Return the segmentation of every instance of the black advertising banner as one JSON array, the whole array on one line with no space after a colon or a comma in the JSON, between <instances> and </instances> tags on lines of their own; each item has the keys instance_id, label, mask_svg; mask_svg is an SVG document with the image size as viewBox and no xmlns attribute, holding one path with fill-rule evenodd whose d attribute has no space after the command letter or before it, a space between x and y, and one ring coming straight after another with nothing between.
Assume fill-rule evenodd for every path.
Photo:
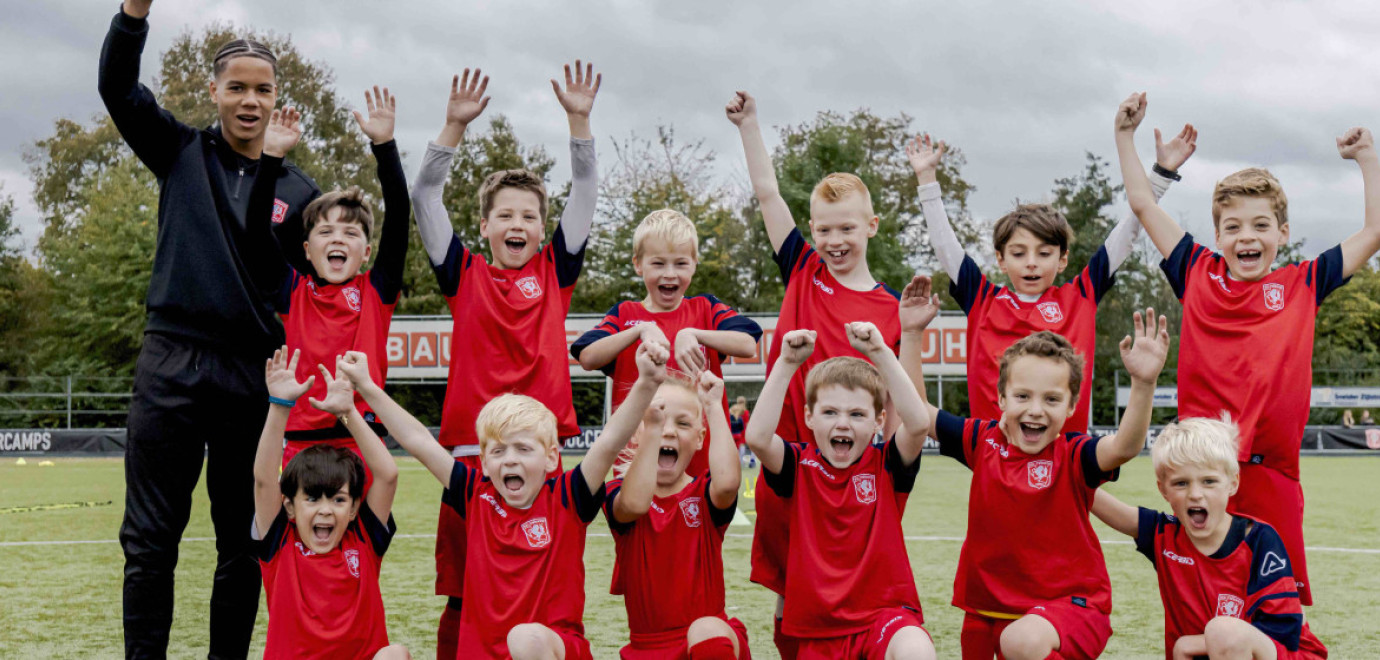
<instances>
[{"instance_id":1,"label":"black advertising banner","mask_svg":"<svg viewBox=\"0 0 1380 660\"><path fill-rule=\"evenodd\" d=\"M1321 449L1326 450L1339 450L1343 449L1358 450L1370 450L1380 453L1380 427L1376 426L1351 428L1341 427L1316 427L1321 439Z\"/></svg>"}]
</instances>

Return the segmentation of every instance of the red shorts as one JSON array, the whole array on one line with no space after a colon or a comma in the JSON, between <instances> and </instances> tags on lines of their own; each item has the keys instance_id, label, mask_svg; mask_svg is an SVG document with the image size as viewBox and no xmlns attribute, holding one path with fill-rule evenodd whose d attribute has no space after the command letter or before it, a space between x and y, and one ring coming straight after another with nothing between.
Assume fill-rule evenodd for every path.
<instances>
[{"instance_id":1,"label":"red shorts","mask_svg":"<svg viewBox=\"0 0 1380 660\"><path fill-rule=\"evenodd\" d=\"M1104 650L1112 634L1109 616L1094 608L1078 606L1066 599L1043 603L1031 608L1025 615L1036 615L1051 623L1059 635L1059 656L1066 659L1097 658ZM961 636L962 656L965 660L976 658L991 660L994 656L1000 657L1000 638L1003 631L1016 620L990 617L967 612L962 628Z\"/></svg>"},{"instance_id":2,"label":"red shorts","mask_svg":"<svg viewBox=\"0 0 1380 660\"><path fill-rule=\"evenodd\" d=\"M1292 561L1294 578L1297 583L1300 603L1310 607L1313 603L1308 577L1303 529L1304 500L1300 482L1266 466L1242 462L1240 466L1240 485L1237 493L1229 502L1229 511L1253 517L1269 524L1278 532Z\"/></svg>"},{"instance_id":3,"label":"red shorts","mask_svg":"<svg viewBox=\"0 0 1380 660\"><path fill-rule=\"evenodd\" d=\"M562 640L564 647L566 660L593 660L590 642L580 633L557 628L551 628Z\"/></svg>"},{"instance_id":4,"label":"red shorts","mask_svg":"<svg viewBox=\"0 0 1380 660\"><path fill-rule=\"evenodd\" d=\"M871 628L866 631L839 637L816 639L800 639L797 657L801 660L835 660L840 659L883 660L891 642L897 632L906 627L916 627L930 635L923 625L923 619L919 612L906 608L890 608L879 612Z\"/></svg>"},{"instance_id":5,"label":"red shorts","mask_svg":"<svg viewBox=\"0 0 1380 660\"><path fill-rule=\"evenodd\" d=\"M435 549L437 576L435 590L435 594L459 598L463 597L464 574L467 550L467 540L465 519L448 505L443 502L440 507ZM456 461L476 469L483 469L478 456L456 457Z\"/></svg>"},{"instance_id":6,"label":"red shorts","mask_svg":"<svg viewBox=\"0 0 1380 660\"><path fill-rule=\"evenodd\" d=\"M360 457L362 463L364 463L365 477L363 493L367 493L372 484L372 472L364 461L356 442L352 437L321 440L286 440L283 453L282 467L285 468L290 460L303 450L314 445L326 445L348 449Z\"/></svg>"},{"instance_id":7,"label":"red shorts","mask_svg":"<svg viewBox=\"0 0 1380 660\"><path fill-rule=\"evenodd\" d=\"M789 545L788 511L785 502L765 483L764 470L757 477L754 496L756 513L751 551L751 565L750 580L763 586L780 595L784 593L785 567Z\"/></svg>"},{"instance_id":8,"label":"red shorts","mask_svg":"<svg viewBox=\"0 0 1380 660\"><path fill-rule=\"evenodd\" d=\"M689 651L686 635L688 627L677 630L636 640L620 649L620 660L689 660ZM751 660L751 656L746 629L742 622L736 618L726 619L726 622L736 634L739 660Z\"/></svg>"}]
</instances>

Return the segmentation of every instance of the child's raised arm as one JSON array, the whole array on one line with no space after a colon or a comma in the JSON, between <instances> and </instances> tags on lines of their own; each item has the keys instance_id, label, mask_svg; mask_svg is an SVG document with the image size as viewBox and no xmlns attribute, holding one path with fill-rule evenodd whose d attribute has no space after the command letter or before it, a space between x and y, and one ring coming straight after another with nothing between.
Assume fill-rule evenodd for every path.
<instances>
[{"instance_id":1,"label":"child's raised arm","mask_svg":"<svg viewBox=\"0 0 1380 660\"><path fill-rule=\"evenodd\" d=\"M419 460L444 487L450 487L455 461L451 454L440 445L425 426L388 396L384 390L370 379L366 354L351 351L346 362L337 364L340 370L375 413L378 419L388 430L391 437L410 454Z\"/></svg>"},{"instance_id":2,"label":"child's raised arm","mask_svg":"<svg viewBox=\"0 0 1380 660\"><path fill-rule=\"evenodd\" d=\"M724 510L735 503L741 480L741 466L723 405L724 397L724 381L707 370L698 372L697 391L708 421L710 444L708 451L708 463L710 476L709 497L715 509Z\"/></svg>"},{"instance_id":3,"label":"child's raised arm","mask_svg":"<svg viewBox=\"0 0 1380 660\"><path fill-rule=\"evenodd\" d=\"M326 386L326 397L322 401L312 398L308 401L313 407L336 416L354 438L364 462L372 474L373 483L365 498L370 509L380 521L388 521L397 488L398 469L394 460L381 440L358 412L354 400L355 389L352 378L369 379L367 357L363 352L352 351L343 356L337 356L335 376L325 366L319 363L318 368Z\"/></svg>"},{"instance_id":4,"label":"child's raised arm","mask_svg":"<svg viewBox=\"0 0 1380 660\"><path fill-rule=\"evenodd\" d=\"M658 398L651 402L643 419L644 439L635 449L633 458L622 478L622 484L614 499L612 507L614 518L618 523L631 523L647 513L655 493L657 464L661 444L653 439L661 435L664 422L664 401Z\"/></svg>"},{"instance_id":5,"label":"child's raised arm","mask_svg":"<svg viewBox=\"0 0 1380 660\"><path fill-rule=\"evenodd\" d=\"M739 128L754 194L759 203L764 222L774 253L780 252L781 246L796 226L790 210L779 190L779 186L772 162L763 140L758 122L755 99L745 91L738 91L726 106L726 113L729 120Z\"/></svg>"},{"instance_id":6,"label":"child's raised arm","mask_svg":"<svg viewBox=\"0 0 1380 660\"><path fill-rule=\"evenodd\" d=\"M1138 536L1139 526L1139 510L1135 507L1122 502L1104 489L1098 488L1094 495L1094 500L1091 511L1096 517L1116 531L1134 538Z\"/></svg>"},{"instance_id":7,"label":"child's raised arm","mask_svg":"<svg viewBox=\"0 0 1380 660\"><path fill-rule=\"evenodd\" d=\"M1155 200L1160 200L1174 182L1180 179L1178 171L1196 150L1197 130L1190 124L1186 124L1179 134L1168 142L1163 142L1160 130L1154 129L1156 145L1156 164L1148 176ZM1112 272L1116 271L1134 251L1141 224L1135 213L1128 210L1124 217L1113 228L1104 242Z\"/></svg>"},{"instance_id":8,"label":"child's raised arm","mask_svg":"<svg viewBox=\"0 0 1380 660\"><path fill-rule=\"evenodd\" d=\"M1184 234L1184 230L1158 205L1149 181L1135 149L1134 138L1135 131L1145 117L1148 102L1144 93L1133 94L1118 107L1115 124L1115 134L1120 166L1129 205L1162 255L1167 259Z\"/></svg>"},{"instance_id":9,"label":"child's raised arm","mask_svg":"<svg viewBox=\"0 0 1380 660\"><path fill-rule=\"evenodd\" d=\"M906 154L918 181L920 201L930 244L941 266L954 282L958 281L961 266L966 253L956 236L947 215L937 177L937 171L947 147L943 141L932 141L928 134L916 136L913 141L906 144Z\"/></svg>"},{"instance_id":10,"label":"child's raised arm","mask_svg":"<svg viewBox=\"0 0 1380 660\"><path fill-rule=\"evenodd\" d=\"M871 322L853 322L846 325L846 332L851 346L868 357L880 372L891 399L895 413L901 420L894 434L897 449L906 466L912 464L919 457L932 422L926 403L919 395L907 372L885 342L880 331Z\"/></svg>"},{"instance_id":11,"label":"child's raised arm","mask_svg":"<svg viewBox=\"0 0 1380 660\"><path fill-rule=\"evenodd\" d=\"M1139 454L1144 445L1150 421L1157 378L1163 368L1169 348L1168 322L1164 316L1159 316L1157 325L1153 308L1147 308L1143 317L1139 311L1134 314L1134 339L1128 335L1119 344L1124 365L1132 380L1130 398L1116 435L1102 438L1097 444L1096 451L1099 467L1103 472L1110 472Z\"/></svg>"},{"instance_id":12,"label":"child's raised arm","mask_svg":"<svg viewBox=\"0 0 1380 660\"><path fill-rule=\"evenodd\" d=\"M938 416L938 408L928 403L923 371L924 333L929 324L937 317L940 307L939 296L932 293L932 279L926 276L916 274L903 290L898 312L902 330L899 360L924 406L930 421L930 428L925 430L926 435L934 436L933 428Z\"/></svg>"},{"instance_id":13,"label":"child's raised arm","mask_svg":"<svg viewBox=\"0 0 1380 660\"><path fill-rule=\"evenodd\" d=\"M636 356L639 375L624 401L609 418L604 428L590 448L580 466L590 494L597 493L619 453L624 449L631 438L660 385L666 379L666 364L669 358L669 351L661 345L645 342L638 349Z\"/></svg>"},{"instance_id":14,"label":"child's raised arm","mask_svg":"<svg viewBox=\"0 0 1380 660\"><path fill-rule=\"evenodd\" d=\"M446 110L445 123L441 132L434 142L427 145L411 195L420 237L433 267L443 265L455 234L443 198L444 189L456 151L466 129L486 108L490 99L485 94L489 79L476 68L472 74L467 67L462 81L460 76L454 76Z\"/></svg>"},{"instance_id":15,"label":"child's raised arm","mask_svg":"<svg viewBox=\"0 0 1380 660\"><path fill-rule=\"evenodd\" d=\"M283 452L283 440L289 414L297 399L309 391L314 382L314 376L299 384L295 377L300 351L293 351L289 361L287 345L283 345L266 363L265 377L270 403L269 410L256 452L253 471L254 476L255 528L261 534L266 533L283 507L283 498L279 486L279 477Z\"/></svg>"},{"instance_id":16,"label":"child's raised arm","mask_svg":"<svg viewBox=\"0 0 1380 660\"><path fill-rule=\"evenodd\" d=\"M1364 128L1353 128L1336 140L1341 158L1354 160L1360 168L1363 180L1365 205L1365 220L1361 230L1344 240L1340 245L1343 257L1342 277L1350 277L1380 249L1380 164L1370 131Z\"/></svg>"},{"instance_id":17,"label":"child's raised arm","mask_svg":"<svg viewBox=\"0 0 1380 660\"><path fill-rule=\"evenodd\" d=\"M558 226L564 240L567 254L576 255L582 251L590 233L597 201L598 181L597 163L590 124L590 113L602 81L602 75L594 72L592 64L583 64L577 59L573 75L570 65L565 65L565 87L564 91L555 79L551 80L553 90L566 113L571 136L572 178L571 189Z\"/></svg>"},{"instance_id":18,"label":"child's raised arm","mask_svg":"<svg viewBox=\"0 0 1380 660\"><path fill-rule=\"evenodd\" d=\"M815 348L816 332L812 330L798 329L789 332L783 337L781 352L762 389L745 431L745 441L761 462L763 469L775 474L781 471L785 456L784 440L775 435L781 417L791 379Z\"/></svg>"},{"instance_id":19,"label":"child's raised arm","mask_svg":"<svg viewBox=\"0 0 1380 660\"><path fill-rule=\"evenodd\" d=\"M411 207L406 181L394 136L396 112L396 97L392 96L388 88L375 86L371 92L365 91L368 120L357 110L353 114L361 129L371 141L371 148L376 159L377 173L383 195L385 214L382 220L378 250L368 276L386 305L396 303L402 287L409 239L408 229Z\"/></svg>"},{"instance_id":20,"label":"child's raised arm","mask_svg":"<svg viewBox=\"0 0 1380 660\"><path fill-rule=\"evenodd\" d=\"M276 200L276 186L287 152L297 144L303 132L300 122L300 114L293 106L271 112L264 138L264 145L258 173L250 190L245 216L246 236L246 248L241 255L256 287L271 300L277 298L288 277L289 253L298 255L291 262L292 267L304 273L310 265L300 247L292 246L285 250L276 235L272 219Z\"/></svg>"}]
</instances>

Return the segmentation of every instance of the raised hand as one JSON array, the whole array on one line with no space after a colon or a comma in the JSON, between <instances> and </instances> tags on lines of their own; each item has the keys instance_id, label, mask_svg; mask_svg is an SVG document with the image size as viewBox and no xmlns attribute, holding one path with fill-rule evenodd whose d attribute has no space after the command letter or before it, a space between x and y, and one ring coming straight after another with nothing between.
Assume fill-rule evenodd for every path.
<instances>
[{"instance_id":1,"label":"raised hand","mask_svg":"<svg viewBox=\"0 0 1380 660\"><path fill-rule=\"evenodd\" d=\"M696 389L703 408L709 410L722 405L724 390L724 381L708 370L704 370L699 372L696 382Z\"/></svg>"},{"instance_id":2,"label":"raised hand","mask_svg":"<svg viewBox=\"0 0 1380 660\"><path fill-rule=\"evenodd\" d=\"M684 328L677 333L674 348L678 368L693 379L707 366L705 351L695 334L693 328Z\"/></svg>"},{"instance_id":3,"label":"raised hand","mask_svg":"<svg viewBox=\"0 0 1380 660\"><path fill-rule=\"evenodd\" d=\"M903 290L899 308L899 316L902 332L910 333L924 331L940 311L940 297L932 292L932 282L930 277L916 274Z\"/></svg>"},{"instance_id":4,"label":"raised hand","mask_svg":"<svg viewBox=\"0 0 1380 660\"><path fill-rule=\"evenodd\" d=\"M358 390L366 388L373 383L369 370L368 357L366 353L359 351L349 351L345 355L337 357L336 369L339 376L348 379L353 387Z\"/></svg>"},{"instance_id":5,"label":"raised hand","mask_svg":"<svg viewBox=\"0 0 1380 660\"><path fill-rule=\"evenodd\" d=\"M929 179L925 183L933 181L942 158L946 150L946 144L942 141L933 141L928 133L914 137L913 141L907 143L905 148L907 156L915 174L922 179Z\"/></svg>"},{"instance_id":6,"label":"raised hand","mask_svg":"<svg viewBox=\"0 0 1380 660\"><path fill-rule=\"evenodd\" d=\"M303 129L300 123L300 114L295 107L289 106L280 110L276 109L271 113L270 120L265 132L263 151L267 155L281 158L286 156L287 152L297 144L303 134Z\"/></svg>"},{"instance_id":7,"label":"raised hand","mask_svg":"<svg viewBox=\"0 0 1380 660\"><path fill-rule=\"evenodd\" d=\"M1171 171L1177 171L1193 154L1196 150L1197 130L1190 124L1186 124L1178 135L1169 142L1162 142L1161 132L1158 128L1154 130L1156 149L1156 161L1161 167Z\"/></svg>"},{"instance_id":8,"label":"raised hand","mask_svg":"<svg viewBox=\"0 0 1380 660\"><path fill-rule=\"evenodd\" d=\"M481 76L481 70L476 68L471 75L471 70L466 68L463 73L463 78L459 75L453 76L451 92L449 96L446 111L446 123L462 126L468 126L485 110L491 98L485 95L489 80L489 76Z\"/></svg>"},{"instance_id":9,"label":"raised hand","mask_svg":"<svg viewBox=\"0 0 1380 660\"><path fill-rule=\"evenodd\" d=\"M1132 93L1125 101L1120 104L1117 112L1114 125L1117 132L1134 132L1145 117L1148 104L1146 93Z\"/></svg>"},{"instance_id":10,"label":"raised hand","mask_svg":"<svg viewBox=\"0 0 1380 660\"><path fill-rule=\"evenodd\" d=\"M563 90L555 78L550 81L558 100L568 115L589 117L602 80L602 74L595 74L592 63L583 66L581 61L577 60L574 67L574 77L570 65L565 65L565 89Z\"/></svg>"},{"instance_id":11,"label":"raised hand","mask_svg":"<svg viewBox=\"0 0 1380 660\"><path fill-rule=\"evenodd\" d=\"M1367 151L1373 151L1374 147L1371 132L1365 128L1357 127L1349 130L1342 136L1336 139L1340 156L1344 159L1356 160L1358 156Z\"/></svg>"},{"instance_id":12,"label":"raised hand","mask_svg":"<svg viewBox=\"0 0 1380 660\"><path fill-rule=\"evenodd\" d=\"M366 136L375 144L383 144L393 139L395 121L396 97L392 96L387 87L381 89L376 85L371 92L367 89L365 94L368 117L367 121L358 110L353 111L353 116Z\"/></svg>"},{"instance_id":13,"label":"raised hand","mask_svg":"<svg viewBox=\"0 0 1380 660\"><path fill-rule=\"evenodd\" d=\"M788 332L783 338L782 347L780 358L788 363L798 365L803 364L808 357L813 353L816 339L816 332L812 330L799 329Z\"/></svg>"},{"instance_id":14,"label":"raised hand","mask_svg":"<svg viewBox=\"0 0 1380 660\"><path fill-rule=\"evenodd\" d=\"M152 0L124 0L122 7L122 11L126 14L134 18L145 18L149 14L152 2Z\"/></svg>"},{"instance_id":15,"label":"raised hand","mask_svg":"<svg viewBox=\"0 0 1380 660\"><path fill-rule=\"evenodd\" d=\"M737 91L734 96L726 105L725 109L727 118L736 126L740 126L747 120L755 120L757 114L755 98L745 91Z\"/></svg>"},{"instance_id":16,"label":"raised hand","mask_svg":"<svg viewBox=\"0 0 1380 660\"><path fill-rule=\"evenodd\" d=\"M269 395L276 398L294 401L310 390L314 382L314 376L310 377L304 382L298 382L296 378L296 370L301 350L292 350L290 361L288 355L288 349L286 345L276 350L272 358L266 361L265 379Z\"/></svg>"},{"instance_id":17,"label":"raised hand","mask_svg":"<svg viewBox=\"0 0 1380 660\"><path fill-rule=\"evenodd\" d=\"M670 356L669 350L661 344L643 342L639 347L636 353L636 363L638 368L639 380L646 379L658 385L665 381L666 375L666 366Z\"/></svg>"},{"instance_id":18,"label":"raised hand","mask_svg":"<svg viewBox=\"0 0 1380 660\"><path fill-rule=\"evenodd\" d=\"M845 324L845 331L851 347L865 355L879 351L886 350L886 345L881 333L873 323L864 321L856 321Z\"/></svg>"},{"instance_id":19,"label":"raised hand","mask_svg":"<svg viewBox=\"0 0 1380 660\"><path fill-rule=\"evenodd\" d=\"M336 416L346 415L354 408L354 388L349 379L340 371L339 366L342 359L337 358L337 371L334 377L325 365L317 364L326 385L326 395L324 399L309 398L309 402L313 407Z\"/></svg>"},{"instance_id":20,"label":"raised hand","mask_svg":"<svg viewBox=\"0 0 1380 660\"><path fill-rule=\"evenodd\" d=\"M1154 308L1147 308L1143 317L1141 312L1134 313L1134 338L1128 335L1120 342L1119 346L1125 368L1132 378L1144 382L1155 383L1165 363L1169 348L1168 322L1165 316L1160 315L1156 324Z\"/></svg>"}]
</instances>

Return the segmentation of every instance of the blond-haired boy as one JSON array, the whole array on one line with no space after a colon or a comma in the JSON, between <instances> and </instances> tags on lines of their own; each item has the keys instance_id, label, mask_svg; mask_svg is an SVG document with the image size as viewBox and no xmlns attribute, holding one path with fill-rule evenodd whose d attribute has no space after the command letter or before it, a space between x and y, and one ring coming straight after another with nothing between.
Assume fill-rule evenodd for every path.
<instances>
[{"instance_id":1,"label":"blond-haired boy","mask_svg":"<svg viewBox=\"0 0 1380 660\"><path fill-rule=\"evenodd\" d=\"M1127 505L1104 491L1097 492L1092 511L1106 524L1135 539L1137 549L1150 560L1158 573L1160 593L1165 611L1165 655L1168 660L1187 657L1300 659L1325 658L1328 654L1304 621L1289 555L1277 532L1269 524L1227 512L1228 502L1239 486L1238 430L1228 419L1188 418L1167 426L1155 441L1151 453L1158 489L1171 507L1173 515Z\"/></svg>"},{"instance_id":2,"label":"blond-haired boy","mask_svg":"<svg viewBox=\"0 0 1380 660\"><path fill-rule=\"evenodd\" d=\"M1219 254L1198 243L1157 205L1135 151L1134 133L1147 112L1144 93L1132 95L1117 108L1115 134L1128 201L1165 260L1160 264L1184 309L1177 380L1180 417L1215 417L1227 411L1241 428L1241 486L1231 504L1232 511L1256 517L1274 526L1290 551L1302 604L1312 605L1302 528L1304 504L1299 478L1299 452L1310 405L1315 321L1320 304L1380 249L1380 165L1369 130L1354 127L1336 141L1341 157L1356 161L1361 170L1366 200L1365 224L1359 231L1313 259L1274 268L1276 256L1289 240L1287 200L1277 179L1264 169L1252 168L1230 175L1219 183L1212 198L1213 227Z\"/></svg>"},{"instance_id":3,"label":"blond-haired boy","mask_svg":"<svg viewBox=\"0 0 1380 660\"><path fill-rule=\"evenodd\" d=\"M768 370L774 369L782 350L782 338L795 329L816 331L816 346L787 388L777 434L784 438L794 438L805 431L805 378L814 364L839 356L868 357L851 347L843 328L851 322L875 323L887 348L899 351L900 326L896 316L900 293L873 278L867 263L868 242L880 226L867 187L855 174L831 173L818 183L811 194L809 226L813 245L802 235L779 189L775 171L761 134L754 97L740 90L726 106L727 118L739 128L752 185L785 287L785 293L768 357ZM790 536L785 507L760 475L756 489L758 518L752 549L752 580L781 595L784 589L786 556ZM776 642L784 657L793 657L792 642L781 634L781 599L778 603Z\"/></svg>"},{"instance_id":4,"label":"blond-haired boy","mask_svg":"<svg viewBox=\"0 0 1380 660\"><path fill-rule=\"evenodd\" d=\"M705 369L722 379L722 362L727 356L748 357L755 355L762 331L759 325L708 293L685 297L699 263L698 235L692 220L676 210L662 209L648 213L635 230L633 238L633 264L636 273L643 278L648 293L642 299L621 302L612 307L598 325L578 338L569 350L585 369L599 369L612 378L612 405L620 406L637 374L634 358L637 347L644 342L656 342L674 350L668 368L677 369L694 379ZM701 476L709 468L706 452L698 451L692 456L677 456L680 466L693 476ZM728 408L725 394L723 409Z\"/></svg>"}]
</instances>

